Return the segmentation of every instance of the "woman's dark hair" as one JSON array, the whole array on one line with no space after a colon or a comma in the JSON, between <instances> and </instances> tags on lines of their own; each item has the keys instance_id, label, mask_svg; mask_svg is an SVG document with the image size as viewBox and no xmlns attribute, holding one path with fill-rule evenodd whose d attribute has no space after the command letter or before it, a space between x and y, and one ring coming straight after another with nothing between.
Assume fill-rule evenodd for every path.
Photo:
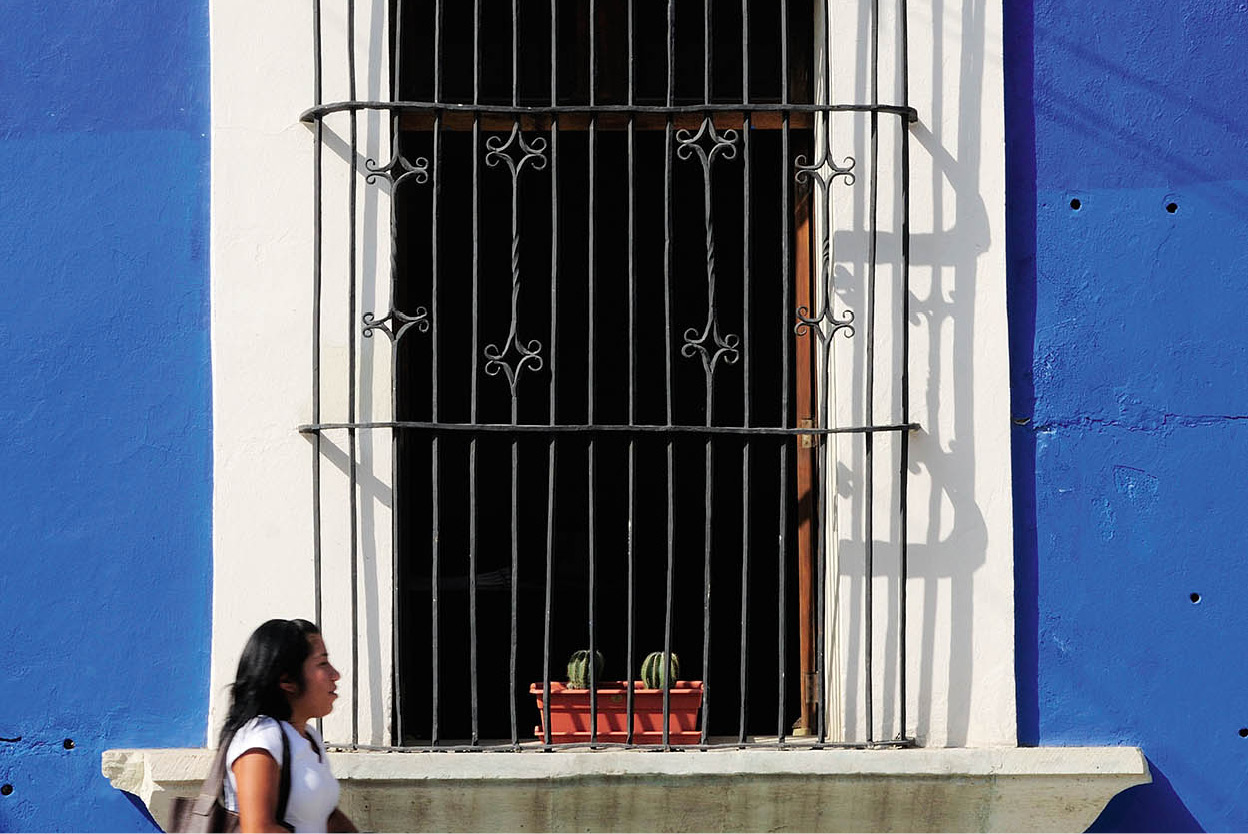
<instances>
[{"instance_id":1,"label":"woman's dark hair","mask_svg":"<svg viewBox=\"0 0 1248 834\"><path fill-rule=\"evenodd\" d=\"M291 706L286 693L280 685L284 678L296 683L301 690L304 685L303 665L310 652L309 636L321 633L317 625L302 619L274 619L266 622L256 629L247 641L239 661L235 680L231 687L231 703L221 735L221 743L225 744L234 733L254 717L261 715L287 721L291 716Z\"/></svg>"}]
</instances>

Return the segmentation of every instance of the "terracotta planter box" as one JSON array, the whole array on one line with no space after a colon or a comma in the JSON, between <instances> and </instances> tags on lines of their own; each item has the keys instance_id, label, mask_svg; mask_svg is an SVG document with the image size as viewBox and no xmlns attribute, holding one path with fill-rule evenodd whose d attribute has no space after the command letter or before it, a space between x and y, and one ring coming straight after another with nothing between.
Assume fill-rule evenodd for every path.
<instances>
[{"instance_id":1,"label":"terracotta planter box","mask_svg":"<svg viewBox=\"0 0 1248 834\"><path fill-rule=\"evenodd\" d=\"M588 743L590 739L590 706L588 689L569 689L563 682L551 682L551 744L572 743ZM700 731L696 723L702 701L703 685L701 681L676 681L670 690L669 743L676 746L700 743ZM597 688L597 742L627 743L627 683L607 680ZM663 689L643 689L639 680L634 685L633 744L663 744ZM533 683L529 692L535 696L540 715L544 709L543 687L541 683ZM536 738L544 740L543 725L535 728Z\"/></svg>"}]
</instances>

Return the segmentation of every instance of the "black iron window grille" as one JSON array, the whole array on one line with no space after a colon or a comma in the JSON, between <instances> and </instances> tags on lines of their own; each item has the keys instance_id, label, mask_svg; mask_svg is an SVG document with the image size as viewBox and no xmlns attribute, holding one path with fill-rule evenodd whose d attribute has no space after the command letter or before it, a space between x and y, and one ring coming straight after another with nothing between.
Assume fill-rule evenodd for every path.
<instances>
[{"instance_id":1,"label":"black iron window grille","mask_svg":"<svg viewBox=\"0 0 1248 834\"><path fill-rule=\"evenodd\" d=\"M351 559L351 622L357 622L357 448L363 432L389 438L393 451L393 712L388 749L434 750L589 747L803 747L907 745L906 498L908 447L909 151L908 126L917 116L906 100L906 0L863 0L865 100L833 102L830 12L824 0L724 3L648 0L395 1L391 8L392 100L356 101L354 33L348 35L349 100L322 102L321 5L316 1L316 103L302 117L314 128L316 147L313 421L300 429L312 437L317 617L320 613L322 558ZM349 114L351 264L346 419L322 420L322 192L328 117ZM859 717L866 735L852 742L833 728L829 636L836 456L828 447L837 439L851 448L856 468L835 483L859 495L853 530L864 559L859 642L865 669ZM386 309L361 310L356 294L357 193L364 188L388 188L393 249ZM658 736L636 730L642 656L655 651L682 659L682 679L701 683L701 712L678 736L672 717L675 681L663 679ZM349 554L322 554L321 436L332 431L346 437L352 545ZM876 716L879 602L873 598L877 518L886 513L897 577L887 615L894 638L889 716ZM381 337L390 345L394 420L370 423L356 419L361 340ZM552 697L571 651L604 654L604 668L588 663L587 725L563 735L552 726ZM850 269L837 260L837 188L859 194L865 250ZM390 131L390 159L359 161L358 116L383 113ZM879 194L884 187L899 219L889 254L880 253ZM891 41L899 100L881 101L881 37ZM849 394L830 382L838 344L855 344ZM836 119L852 120L864 147L840 148ZM877 349L877 323L884 315L901 323L887 349ZM853 396L863 420L839 423L837 395ZM881 175L880 133L889 133L896 158ZM888 374L892 405L878 406L877 376ZM361 749L357 690L349 747ZM608 708L622 712L620 734L600 722ZM358 638L352 635L351 678L359 679ZM352 26L354 3L334 4Z\"/></svg>"}]
</instances>

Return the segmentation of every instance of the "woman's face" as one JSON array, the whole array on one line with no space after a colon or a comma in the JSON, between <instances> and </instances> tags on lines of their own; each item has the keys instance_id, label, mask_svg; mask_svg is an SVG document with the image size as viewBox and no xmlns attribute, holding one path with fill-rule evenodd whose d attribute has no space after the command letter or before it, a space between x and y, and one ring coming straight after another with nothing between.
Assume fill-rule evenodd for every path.
<instances>
[{"instance_id":1,"label":"woman's face","mask_svg":"<svg viewBox=\"0 0 1248 834\"><path fill-rule=\"evenodd\" d=\"M310 652L303 665L303 674L304 684L302 692L291 696L292 718L305 720L322 717L330 713L337 698L336 683L341 676L329 662L327 650L320 634L313 634L308 637Z\"/></svg>"}]
</instances>

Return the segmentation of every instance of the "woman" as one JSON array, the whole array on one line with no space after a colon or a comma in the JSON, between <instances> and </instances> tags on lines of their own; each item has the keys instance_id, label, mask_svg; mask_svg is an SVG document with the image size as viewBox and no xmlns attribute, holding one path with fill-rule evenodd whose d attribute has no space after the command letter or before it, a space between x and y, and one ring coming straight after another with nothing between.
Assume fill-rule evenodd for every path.
<instances>
[{"instance_id":1,"label":"woman","mask_svg":"<svg viewBox=\"0 0 1248 834\"><path fill-rule=\"evenodd\" d=\"M263 624L251 635L243 651L231 693L231 704L221 736L221 744L227 744L225 806L239 814L242 832L352 832L358 830L338 807L339 787L330 769L322 740L310 720L326 715L332 710L339 673L332 666L318 628L307 620L271 620ZM276 819L283 754L282 733L288 740L290 755L290 790L284 820Z\"/></svg>"}]
</instances>

